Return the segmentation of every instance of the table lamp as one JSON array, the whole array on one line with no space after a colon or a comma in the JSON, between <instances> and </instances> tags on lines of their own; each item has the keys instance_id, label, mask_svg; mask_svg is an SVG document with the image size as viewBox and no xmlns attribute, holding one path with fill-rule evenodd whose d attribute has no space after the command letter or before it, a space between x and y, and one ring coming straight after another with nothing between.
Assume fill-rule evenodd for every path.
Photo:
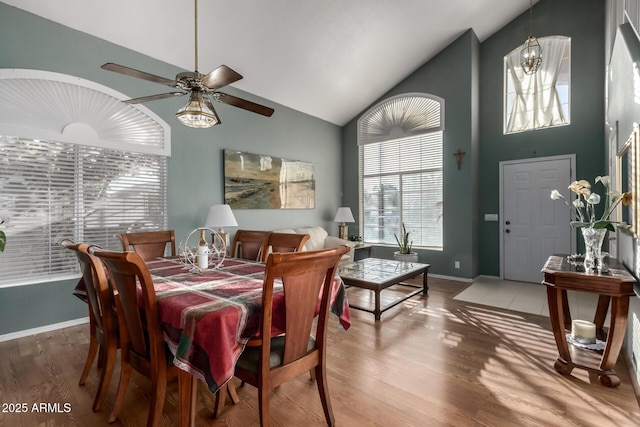
<instances>
[{"instance_id":1,"label":"table lamp","mask_svg":"<svg viewBox=\"0 0 640 427\"><path fill-rule=\"evenodd\" d=\"M351 223L356 221L355 220L349 207L339 207L337 211L336 215L333 222L340 222L339 229L339 236L341 239L348 240L348 226L344 223L349 222Z\"/></svg>"},{"instance_id":2,"label":"table lamp","mask_svg":"<svg viewBox=\"0 0 640 427\"><path fill-rule=\"evenodd\" d=\"M217 232L225 243L228 252L229 244L229 237L228 233L224 232L223 227L236 227L238 224L229 205L227 204L220 205L215 205L211 207L205 223L205 227L210 228L218 228Z\"/></svg>"}]
</instances>

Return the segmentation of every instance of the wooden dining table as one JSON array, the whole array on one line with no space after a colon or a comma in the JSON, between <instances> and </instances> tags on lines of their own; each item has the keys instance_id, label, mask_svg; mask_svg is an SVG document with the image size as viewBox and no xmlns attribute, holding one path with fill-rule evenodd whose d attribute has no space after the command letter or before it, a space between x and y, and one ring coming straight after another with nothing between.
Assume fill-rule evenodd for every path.
<instances>
[{"instance_id":1,"label":"wooden dining table","mask_svg":"<svg viewBox=\"0 0 640 427\"><path fill-rule=\"evenodd\" d=\"M218 268L194 272L191 265L185 266L181 257L165 257L146 260L155 287L161 325L165 341L174 356L174 363L180 370L179 418L181 426L194 425L197 380L204 381L212 392L225 392L225 386L233 377L235 365L248 340L258 334L262 300L262 287L266 264L242 259L228 258ZM344 284L337 276L333 283L331 303L331 310L338 318L340 324L346 331L350 326L350 314ZM284 333L284 295L281 284L275 288L272 324L272 336ZM220 395L223 403L227 395Z\"/></svg>"}]
</instances>

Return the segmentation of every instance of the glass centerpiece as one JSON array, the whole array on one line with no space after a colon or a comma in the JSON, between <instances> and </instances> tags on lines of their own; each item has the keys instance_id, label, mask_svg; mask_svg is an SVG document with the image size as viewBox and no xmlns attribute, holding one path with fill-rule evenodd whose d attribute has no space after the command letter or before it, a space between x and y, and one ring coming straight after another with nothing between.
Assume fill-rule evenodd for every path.
<instances>
[{"instance_id":1,"label":"glass centerpiece","mask_svg":"<svg viewBox=\"0 0 640 427\"><path fill-rule=\"evenodd\" d=\"M615 226L627 229L629 225L621 221L613 221L608 219L620 202L627 206L631 199L631 193L621 193L610 189L610 176L597 176L594 184L600 183L604 188L606 195L601 215L598 217L596 206L603 200L599 194L591 191L591 184L585 180L574 181L568 187L577 197L570 202L563 197L558 190L552 190L550 197L554 200L563 200L570 208L575 216L570 225L581 229L585 245L584 266L586 271L606 271L607 269L601 248L607 231L615 231Z\"/></svg>"}]
</instances>

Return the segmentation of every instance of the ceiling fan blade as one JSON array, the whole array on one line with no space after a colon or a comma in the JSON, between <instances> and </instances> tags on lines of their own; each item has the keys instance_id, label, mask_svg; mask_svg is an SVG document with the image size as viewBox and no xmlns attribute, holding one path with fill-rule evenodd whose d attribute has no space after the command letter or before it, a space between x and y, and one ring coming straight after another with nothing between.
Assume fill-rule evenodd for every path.
<instances>
[{"instance_id":1,"label":"ceiling fan blade","mask_svg":"<svg viewBox=\"0 0 640 427\"><path fill-rule=\"evenodd\" d=\"M169 86L173 87L177 87L176 81L172 80L159 76L148 73L124 66L112 63L106 63L101 66L103 69L126 75Z\"/></svg>"},{"instance_id":2,"label":"ceiling fan blade","mask_svg":"<svg viewBox=\"0 0 640 427\"><path fill-rule=\"evenodd\" d=\"M274 109L240 98L220 92L217 92L212 95L217 101L253 112L259 114L269 117L274 113Z\"/></svg>"},{"instance_id":3,"label":"ceiling fan blade","mask_svg":"<svg viewBox=\"0 0 640 427\"><path fill-rule=\"evenodd\" d=\"M238 73L225 65L222 65L217 68L206 75L201 79L201 83L206 87L210 89L217 89L232 83L239 80L244 77Z\"/></svg>"},{"instance_id":4,"label":"ceiling fan blade","mask_svg":"<svg viewBox=\"0 0 640 427\"><path fill-rule=\"evenodd\" d=\"M187 92L172 92L136 98L123 101L129 104L137 104L155 100L163 99L176 96L182 96L187 94Z\"/></svg>"}]
</instances>

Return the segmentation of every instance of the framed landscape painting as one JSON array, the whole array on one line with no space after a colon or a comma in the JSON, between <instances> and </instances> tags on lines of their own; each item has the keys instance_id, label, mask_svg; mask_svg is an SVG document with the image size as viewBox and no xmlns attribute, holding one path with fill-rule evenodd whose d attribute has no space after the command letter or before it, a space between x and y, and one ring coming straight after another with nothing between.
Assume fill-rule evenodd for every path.
<instances>
[{"instance_id":1,"label":"framed landscape painting","mask_svg":"<svg viewBox=\"0 0 640 427\"><path fill-rule=\"evenodd\" d=\"M225 203L230 205L234 209L308 209L315 208L315 180L313 163L225 149L224 154L224 191Z\"/></svg>"}]
</instances>

